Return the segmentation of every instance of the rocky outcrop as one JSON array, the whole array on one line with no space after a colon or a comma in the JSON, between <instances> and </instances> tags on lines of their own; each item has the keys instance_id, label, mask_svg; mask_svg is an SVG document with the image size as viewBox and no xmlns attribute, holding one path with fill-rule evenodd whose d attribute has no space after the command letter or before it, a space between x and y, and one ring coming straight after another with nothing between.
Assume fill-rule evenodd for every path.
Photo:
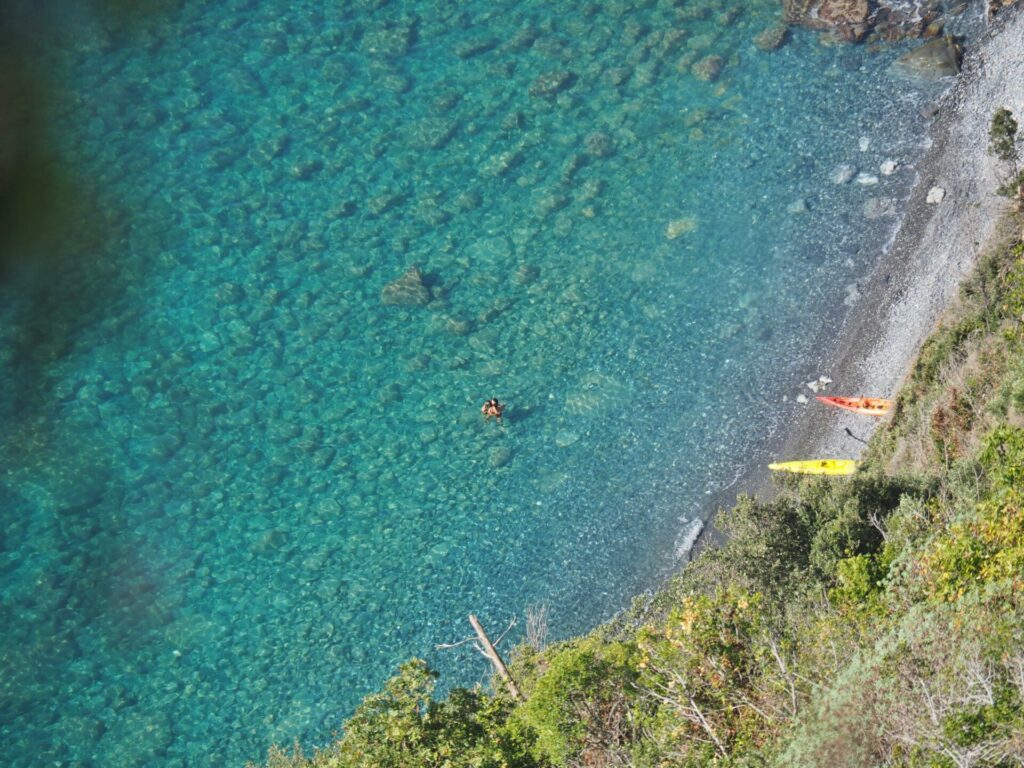
<instances>
[{"instance_id":1,"label":"rocky outcrop","mask_svg":"<svg viewBox=\"0 0 1024 768\"><path fill-rule=\"evenodd\" d=\"M845 40L853 42L863 39L871 28L870 18L872 10L867 0L783 0L784 17L787 23L800 25L815 29L832 31Z\"/></svg>"},{"instance_id":2,"label":"rocky outcrop","mask_svg":"<svg viewBox=\"0 0 1024 768\"><path fill-rule=\"evenodd\" d=\"M995 16L1001 9L1010 7L1020 1L1018 0L988 0L987 9L987 13L990 18Z\"/></svg>"},{"instance_id":3,"label":"rocky outcrop","mask_svg":"<svg viewBox=\"0 0 1024 768\"><path fill-rule=\"evenodd\" d=\"M787 23L825 31L845 41L856 42L868 37L893 41L905 38L934 37L941 34L943 26L942 14L959 12L963 9L952 8L942 0L919 0L915 3L899 2L895 0L782 0L784 18ZM1012 4L1016 0L989 0L998 6L1005 2Z\"/></svg>"}]
</instances>

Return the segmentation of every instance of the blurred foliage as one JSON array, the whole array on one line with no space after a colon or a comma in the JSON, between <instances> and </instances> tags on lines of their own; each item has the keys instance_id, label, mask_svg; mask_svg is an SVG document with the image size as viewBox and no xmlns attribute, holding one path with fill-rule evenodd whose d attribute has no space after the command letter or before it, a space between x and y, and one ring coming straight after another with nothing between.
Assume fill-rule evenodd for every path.
<instances>
[{"instance_id":1,"label":"blurred foliage","mask_svg":"<svg viewBox=\"0 0 1024 768\"><path fill-rule=\"evenodd\" d=\"M181 5L180 1L123 2L111 1L37 3L23 0L0 3L0 287L9 319L0 329L4 377L0 385L0 418L14 425L42 417L43 407L51 400L48 367L69 352L77 328L106 316L127 282L131 280L124 265L123 239L131 224L132 205L116 198L109 189L97 188L85 157L70 157L61 148L77 143L67 137L79 128L65 111L73 89L59 69L87 34L79 25L89 23L106 39L129 45L138 31L161 24L169 11ZM31 434L18 437L26 445L35 441Z\"/></svg>"},{"instance_id":2,"label":"blurred foliage","mask_svg":"<svg viewBox=\"0 0 1024 768\"><path fill-rule=\"evenodd\" d=\"M307 757L297 745L291 753L276 748L271 751L268 764L272 768L405 768L410 765L428 768L531 768L537 765L527 752L530 740L514 727L507 727L512 706L510 702L478 690L455 689L442 702L432 698L436 675L422 660L412 660L402 665L397 675L387 682L382 692L368 696L347 723L345 735L336 743Z\"/></svg>"}]
</instances>

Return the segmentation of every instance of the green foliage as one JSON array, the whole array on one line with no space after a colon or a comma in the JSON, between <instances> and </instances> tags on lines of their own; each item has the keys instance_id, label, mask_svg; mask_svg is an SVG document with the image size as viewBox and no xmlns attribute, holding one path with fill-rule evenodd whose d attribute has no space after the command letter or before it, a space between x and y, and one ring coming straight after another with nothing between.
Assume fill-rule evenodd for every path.
<instances>
[{"instance_id":1,"label":"green foliage","mask_svg":"<svg viewBox=\"0 0 1024 768\"><path fill-rule=\"evenodd\" d=\"M880 559L870 555L857 555L837 562L837 586L830 591L830 598L835 605L854 607L868 605L878 600L883 590L886 571L880 564Z\"/></svg>"},{"instance_id":2,"label":"green foliage","mask_svg":"<svg viewBox=\"0 0 1024 768\"><path fill-rule=\"evenodd\" d=\"M791 498L785 497L766 503L749 496L741 496L733 508L719 514L715 524L727 537L728 543L720 548L708 550L689 567L682 586L711 594L731 586L762 594L768 604L774 608L782 605L794 590L807 566L814 530L805 510Z\"/></svg>"},{"instance_id":3,"label":"green foliage","mask_svg":"<svg viewBox=\"0 0 1024 768\"><path fill-rule=\"evenodd\" d=\"M276 748L270 752L268 768L406 768L411 765L426 768L534 768L539 765L529 754L530 735L520 729L506 727L511 708L508 702L478 690L454 689L443 702L432 699L436 675L423 661L414 659L402 665L398 674L386 683L383 691L368 696L345 725L345 735L337 743L307 759L298 748L291 756Z\"/></svg>"},{"instance_id":4,"label":"green foliage","mask_svg":"<svg viewBox=\"0 0 1024 768\"><path fill-rule=\"evenodd\" d=\"M1012 112L1005 108L998 108L994 114L990 126L989 135L990 141L989 152L1003 162L1013 163L1015 169L1018 156L1017 140L1018 126L1017 122L1013 117Z\"/></svg>"},{"instance_id":5,"label":"green foliage","mask_svg":"<svg viewBox=\"0 0 1024 768\"><path fill-rule=\"evenodd\" d=\"M996 191L998 195L1012 199L1018 197L1018 191L1024 184L1024 169L1014 174L1013 173L1006 182L998 187Z\"/></svg>"},{"instance_id":6,"label":"green foliage","mask_svg":"<svg viewBox=\"0 0 1024 768\"><path fill-rule=\"evenodd\" d=\"M989 583L1006 582L1010 589L1024 589L1024 431L1003 426L992 433L979 457L979 464L989 484L989 491L972 509L954 522L921 553L918 559L918 569L926 592L933 598L946 601L957 600L969 592Z\"/></svg>"},{"instance_id":7,"label":"green foliage","mask_svg":"<svg viewBox=\"0 0 1024 768\"><path fill-rule=\"evenodd\" d=\"M548 654L543 670L535 680L524 682L524 689L529 699L516 713L526 730L536 734L534 754L537 759L559 765L596 753L620 753L634 737L633 709L636 702L635 682L640 672L638 649L634 643L602 642L597 636L588 636L581 641L557 646Z\"/></svg>"},{"instance_id":8,"label":"green foliage","mask_svg":"<svg viewBox=\"0 0 1024 768\"><path fill-rule=\"evenodd\" d=\"M829 588L835 584L837 564L846 557L877 552L882 542L876 523L886 520L905 494L921 492L921 485L909 478L894 478L866 472L849 481L809 480L797 484L794 489L767 503L750 497L741 497L734 508L720 514L716 523L729 539L724 546L704 553L688 570L684 582L688 587L710 594L725 588L740 588L761 595L764 611L777 612L813 584Z\"/></svg>"},{"instance_id":9,"label":"green foliage","mask_svg":"<svg viewBox=\"0 0 1024 768\"><path fill-rule=\"evenodd\" d=\"M704 765L740 752L755 753L771 736L772 719L766 712L774 707L774 686L764 684L765 641L769 631L758 596L739 590L727 590L714 596L696 595L685 598L662 626L646 628L640 635L644 673L641 685L659 708L650 721L652 742L673 746L683 765Z\"/></svg>"}]
</instances>

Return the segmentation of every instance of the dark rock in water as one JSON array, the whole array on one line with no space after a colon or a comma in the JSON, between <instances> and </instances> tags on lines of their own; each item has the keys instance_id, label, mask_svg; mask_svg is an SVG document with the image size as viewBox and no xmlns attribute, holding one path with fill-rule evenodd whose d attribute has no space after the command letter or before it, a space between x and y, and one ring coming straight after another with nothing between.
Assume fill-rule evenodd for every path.
<instances>
[{"instance_id":1,"label":"dark rock in water","mask_svg":"<svg viewBox=\"0 0 1024 768\"><path fill-rule=\"evenodd\" d=\"M393 209L404 200L404 195L400 192L385 192L368 199L366 203L367 210L375 216L379 216Z\"/></svg>"},{"instance_id":2,"label":"dark rock in water","mask_svg":"<svg viewBox=\"0 0 1024 768\"><path fill-rule=\"evenodd\" d=\"M530 96L550 96L555 95L571 87L575 83L577 76L573 73L568 71L562 70L541 75L536 78L529 90Z\"/></svg>"},{"instance_id":3,"label":"dark rock in water","mask_svg":"<svg viewBox=\"0 0 1024 768\"><path fill-rule=\"evenodd\" d=\"M787 42L788 36L788 28L782 25L776 25L767 28L754 37L754 44L763 51L774 51L780 48Z\"/></svg>"},{"instance_id":4,"label":"dark rock in water","mask_svg":"<svg viewBox=\"0 0 1024 768\"><path fill-rule=\"evenodd\" d=\"M538 268L532 265L523 264L518 267L513 278L515 283L521 285L529 285L536 281L539 275Z\"/></svg>"},{"instance_id":5,"label":"dark rock in water","mask_svg":"<svg viewBox=\"0 0 1024 768\"><path fill-rule=\"evenodd\" d=\"M614 153L614 145L612 139L608 134L601 132L595 132L586 136L584 140L587 154L596 157L608 157Z\"/></svg>"},{"instance_id":6,"label":"dark rock in water","mask_svg":"<svg viewBox=\"0 0 1024 768\"><path fill-rule=\"evenodd\" d=\"M861 41L871 28L870 17L870 6L868 0L783 0L784 19L789 23L801 25L813 29L833 31L843 39L852 42Z\"/></svg>"},{"instance_id":7,"label":"dark rock in water","mask_svg":"<svg viewBox=\"0 0 1024 768\"><path fill-rule=\"evenodd\" d=\"M733 26L736 22L743 14L743 9L739 6L733 6L718 14L715 19L717 24L728 27Z\"/></svg>"},{"instance_id":8,"label":"dark rock in water","mask_svg":"<svg viewBox=\"0 0 1024 768\"><path fill-rule=\"evenodd\" d=\"M491 50L497 46L498 40L491 38L482 38L484 39L466 40L462 41L455 46L454 50L458 58L467 59Z\"/></svg>"},{"instance_id":9,"label":"dark rock in water","mask_svg":"<svg viewBox=\"0 0 1024 768\"><path fill-rule=\"evenodd\" d=\"M436 93L431 102L431 106L434 111L441 113L448 112L458 104L461 99L461 93L457 88L449 87L445 87Z\"/></svg>"},{"instance_id":10,"label":"dark rock in water","mask_svg":"<svg viewBox=\"0 0 1024 768\"><path fill-rule=\"evenodd\" d=\"M381 292L381 300L385 305L408 306L422 306L427 304L431 299L430 291L424 283L422 273L417 266L413 265L398 279L384 286Z\"/></svg>"},{"instance_id":11,"label":"dark rock in water","mask_svg":"<svg viewBox=\"0 0 1024 768\"><path fill-rule=\"evenodd\" d=\"M894 62L893 67L895 71L906 76L924 80L934 80L959 74L962 55L960 48L951 36L933 40L905 54Z\"/></svg>"},{"instance_id":12,"label":"dark rock in water","mask_svg":"<svg viewBox=\"0 0 1024 768\"><path fill-rule=\"evenodd\" d=\"M347 218L355 214L358 209L357 203L353 200L345 200L334 206L328 213L328 217L333 219L342 218Z\"/></svg>"},{"instance_id":13,"label":"dark rock in water","mask_svg":"<svg viewBox=\"0 0 1024 768\"><path fill-rule=\"evenodd\" d=\"M511 52L521 52L531 48L540 35L540 31L531 24L533 23L528 23L523 26L503 44L503 48Z\"/></svg>"},{"instance_id":14,"label":"dark rock in water","mask_svg":"<svg viewBox=\"0 0 1024 768\"><path fill-rule=\"evenodd\" d=\"M435 117L428 117L421 120L413 126L413 133L411 137L411 142L416 148L437 150L443 148L457 132L459 125L457 121Z\"/></svg>"},{"instance_id":15,"label":"dark rock in water","mask_svg":"<svg viewBox=\"0 0 1024 768\"><path fill-rule=\"evenodd\" d=\"M318 159L313 159L309 160L299 160L290 167L289 172L292 178L299 180L307 180L311 178L323 168L323 162Z\"/></svg>"},{"instance_id":16,"label":"dark rock in water","mask_svg":"<svg viewBox=\"0 0 1024 768\"><path fill-rule=\"evenodd\" d=\"M619 86L626 82L631 76L633 71L631 67L625 66L611 67L604 73L603 77L606 82L613 86Z\"/></svg>"},{"instance_id":17,"label":"dark rock in water","mask_svg":"<svg viewBox=\"0 0 1024 768\"><path fill-rule=\"evenodd\" d=\"M507 447L503 446L499 446L491 449L489 456L489 463L492 468L500 468L506 466L512 458L512 451Z\"/></svg>"},{"instance_id":18,"label":"dark rock in water","mask_svg":"<svg viewBox=\"0 0 1024 768\"><path fill-rule=\"evenodd\" d=\"M724 65L724 60L721 56L715 55L709 55L699 60L692 65L691 72L697 79L707 82L714 82L719 76Z\"/></svg>"}]
</instances>

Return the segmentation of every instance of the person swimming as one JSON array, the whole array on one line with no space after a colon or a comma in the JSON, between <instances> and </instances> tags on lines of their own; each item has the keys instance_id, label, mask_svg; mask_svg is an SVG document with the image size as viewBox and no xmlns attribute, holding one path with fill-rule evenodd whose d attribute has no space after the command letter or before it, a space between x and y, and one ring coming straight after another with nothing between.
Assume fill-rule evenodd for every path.
<instances>
[{"instance_id":1,"label":"person swimming","mask_svg":"<svg viewBox=\"0 0 1024 768\"><path fill-rule=\"evenodd\" d=\"M496 398L492 398L485 402L481 410L482 414L486 420L492 417L501 422L503 412L505 405L501 404Z\"/></svg>"}]
</instances>

